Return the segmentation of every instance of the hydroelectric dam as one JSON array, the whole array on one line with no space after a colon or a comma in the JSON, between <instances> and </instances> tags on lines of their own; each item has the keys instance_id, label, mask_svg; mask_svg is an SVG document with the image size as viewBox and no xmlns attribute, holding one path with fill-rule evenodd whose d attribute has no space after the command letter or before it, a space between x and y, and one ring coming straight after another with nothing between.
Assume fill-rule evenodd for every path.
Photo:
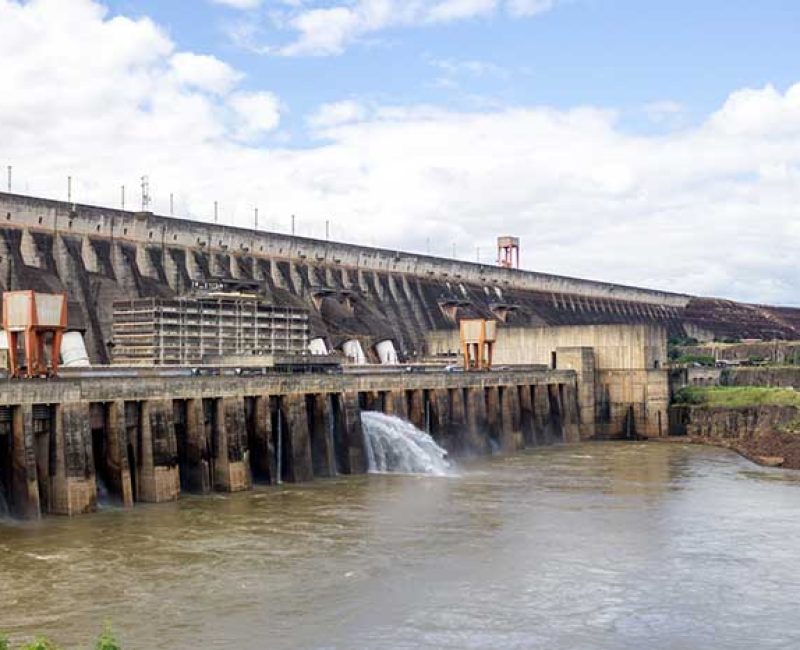
<instances>
[{"instance_id":1,"label":"hydroelectric dam","mask_svg":"<svg viewBox=\"0 0 800 650\"><path fill-rule=\"evenodd\" d=\"M67 296L67 334L80 334L69 353L84 360L49 379L7 379L0 389L0 507L17 517L91 512L105 497L124 505L175 500L180 494L247 490L255 483L299 482L368 470L361 411L380 411L406 418L454 456L516 451L526 447L588 439L662 436L668 433L667 337L796 339L800 333L800 310L703 298L185 220L0 193L0 284L5 292L25 290ZM476 318L496 321L499 326L494 369L454 373L459 351L459 322ZM283 354L303 352L304 364L254 364L239 352L255 341ZM219 298L223 289L238 297L257 286L258 301L246 315L240 298ZM185 353L198 348L196 359L172 358L174 348ZM346 360L340 368L322 361L334 355ZM210 355L206 339L213 336L218 355Z\"/></svg>"}]
</instances>

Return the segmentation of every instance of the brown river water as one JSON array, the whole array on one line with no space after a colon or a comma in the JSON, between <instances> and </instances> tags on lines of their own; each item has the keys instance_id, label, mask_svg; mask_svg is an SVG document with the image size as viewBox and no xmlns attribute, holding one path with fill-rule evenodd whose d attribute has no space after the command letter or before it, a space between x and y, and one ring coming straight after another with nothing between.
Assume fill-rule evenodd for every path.
<instances>
[{"instance_id":1,"label":"brown river water","mask_svg":"<svg viewBox=\"0 0 800 650\"><path fill-rule=\"evenodd\" d=\"M458 477L368 476L319 481L309 485L260 488L251 493L183 498L176 504L140 506L128 512L111 509L73 520L49 518L37 523L0 523L0 625L15 641L43 632L66 648L88 648L105 620L111 620L126 649L265 648L353 649L454 648L641 649L800 648L800 473L758 467L730 452L713 448L651 443L599 443L546 449L463 464Z\"/></svg>"}]
</instances>

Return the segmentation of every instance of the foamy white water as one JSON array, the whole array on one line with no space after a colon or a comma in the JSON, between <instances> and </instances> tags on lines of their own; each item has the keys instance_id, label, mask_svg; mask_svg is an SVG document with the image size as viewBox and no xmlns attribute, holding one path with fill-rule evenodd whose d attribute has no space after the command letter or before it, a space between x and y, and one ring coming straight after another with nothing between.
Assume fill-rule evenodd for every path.
<instances>
[{"instance_id":1,"label":"foamy white water","mask_svg":"<svg viewBox=\"0 0 800 650\"><path fill-rule=\"evenodd\" d=\"M452 465L446 458L447 452L437 444L430 435L416 428L413 424L400 418L373 411L362 411L361 416L364 433L369 473L389 473L422 474L444 476L454 474Z\"/></svg>"}]
</instances>

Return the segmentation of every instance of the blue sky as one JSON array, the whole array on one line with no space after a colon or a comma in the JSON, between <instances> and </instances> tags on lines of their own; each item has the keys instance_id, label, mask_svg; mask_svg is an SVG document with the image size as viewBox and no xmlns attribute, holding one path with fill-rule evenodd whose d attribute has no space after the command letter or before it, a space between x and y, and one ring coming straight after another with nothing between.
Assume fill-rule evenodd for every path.
<instances>
[{"instance_id":1,"label":"blue sky","mask_svg":"<svg viewBox=\"0 0 800 650\"><path fill-rule=\"evenodd\" d=\"M177 215L209 221L218 201L221 223L251 227L256 206L262 229L286 232L295 214L299 234L322 238L329 220L333 239L384 247L493 263L497 235L520 236L524 269L754 302L798 304L796 262L800 240L800 8L798 0L39 0L0 0L0 165L13 165L15 191L64 199L68 175L77 201L117 207L122 184L135 196L143 174L149 177L154 211L168 214L172 194Z\"/></svg>"},{"instance_id":2,"label":"blue sky","mask_svg":"<svg viewBox=\"0 0 800 650\"><path fill-rule=\"evenodd\" d=\"M249 24L256 28L253 45L274 45L291 41L291 33L272 26L268 12L283 3L266 1L256 9L244 11L205 0L113 0L107 5L120 14L149 16L163 26L181 49L214 54L248 75L242 85L257 88L265 85L277 91L288 108L285 122L302 141L301 119L320 104L350 98L394 105L429 103L461 110L510 105L542 105L565 108L581 105L603 106L619 111L623 126L635 130L661 130L675 123L649 120L645 106L670 101L682 106L681 125L697 122L723 101L733 88L773 85L784 88L800 77L800 1L784 0L565 0L536 16L516 17L500 12L435 25L388 27L353 43L341 54L330 56L276 56L253 52L234 42L229 32L238 25ZM339 1L312 5L329 7L348 3Z\"/></svg>"}]
</instances>

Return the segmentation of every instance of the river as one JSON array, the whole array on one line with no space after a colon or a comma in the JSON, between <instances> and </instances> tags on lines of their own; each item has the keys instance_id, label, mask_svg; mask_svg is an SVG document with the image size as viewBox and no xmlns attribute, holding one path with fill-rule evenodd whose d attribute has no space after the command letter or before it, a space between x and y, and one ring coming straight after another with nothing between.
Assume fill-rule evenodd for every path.
<instances>
[{"instance_id":1,"label":"river","mask_svg":"<svg viewBox=\"0 0 800 650\"><path fill-rule=\"evenodd\" d=\"M456 477L368 476L321 481L308 485L258 489L250 493L184 498L175 504L139 506L128 512L110 509L72 520L49 518L37 523L0 523L0 626L16 640L43 632L66 648L86 648L108 618L128 649L264 648L375 649L430 648L665 649L800 648L800 543L800 473L758 467L725 450L676 444L600 443L550 448L462 464Z\"/></svg>"}]
</instances>

